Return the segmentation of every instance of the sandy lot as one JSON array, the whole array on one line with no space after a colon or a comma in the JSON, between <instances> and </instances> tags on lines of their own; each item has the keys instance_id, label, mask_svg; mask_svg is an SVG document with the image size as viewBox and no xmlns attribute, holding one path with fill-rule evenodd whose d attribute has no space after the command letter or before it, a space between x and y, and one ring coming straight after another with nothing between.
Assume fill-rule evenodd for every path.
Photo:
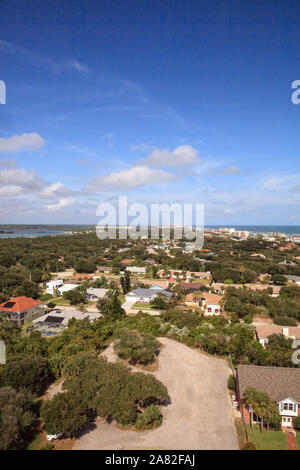
<instances>
[{"instance_id":1,"label":"sandy lot","mask_svg":"<svg viewBox=\"0 0 300 470\"><path fill-rule=\"evenodd\" d=\"M77 440L74 449L126 449L130 450L139 449L171 449L238 449L237 441L232 420L231 404L227 390L227 381L230 371L226 361L205 355L193 350L182 344L166 338L159 338L160 342L164 345L159 356L159 370L153 374L167 386L171 400L171 404L163 408L164 422L158 429L143 432L125 431L116 427L115 423L111 424L98 420L95 427ZM114 360L112 347L105 354L109 360Z\"/></svg>"}]
</instances>

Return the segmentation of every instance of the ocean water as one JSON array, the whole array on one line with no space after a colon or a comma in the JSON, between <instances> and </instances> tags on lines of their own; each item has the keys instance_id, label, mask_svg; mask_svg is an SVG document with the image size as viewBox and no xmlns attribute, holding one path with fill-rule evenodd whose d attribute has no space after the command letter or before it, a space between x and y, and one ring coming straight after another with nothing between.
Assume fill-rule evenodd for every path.
<instances>
[{"instance_id":1,"label":"ocean water","mask_svg":"<svg viewBox=\"0 0 300 470\"><path fill-rule=\"evenodd\" d=\"M9 232L14 232L12 233L0 233L0 238L34 238L44 236L53 236L62 235L66 232L62 231L61 231L42 229L32 229L32 228L25 230L27 229L18 230L20 229L1 228L0 230L6 231Z\"/></svg>"},{"instance_id":2,"label":"ocean water","mask_svg":"<svg viewBox=\"0 0 300 470\"><path fill-rule=\"evenodd\" d=\"M290 225L210 225L205 227L205 229L216 229L224 227L230 228L234 228L240 231L247 231L253 233L271 233L273 232L278 233L282 233L286 235L300 235L300 226Z\"/></svg>"}]
</instances>

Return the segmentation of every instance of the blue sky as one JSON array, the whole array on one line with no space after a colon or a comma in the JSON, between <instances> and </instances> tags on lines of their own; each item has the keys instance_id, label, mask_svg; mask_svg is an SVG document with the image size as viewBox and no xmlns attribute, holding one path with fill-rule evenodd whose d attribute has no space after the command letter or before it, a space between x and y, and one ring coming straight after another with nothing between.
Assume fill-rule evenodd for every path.
<instances>
[{"instance_id":1,"label":"blue sky","mask_svg":"<svg viewBox=\"0 0 300 470\"><path fill-rule=\"evenodd\" d=\"M300 11L298 0L269 1L129 0L92 1L78 0L12 0L1 5L0 26L0 80L5 81L7 89L6 104L0 106L0 223L97 223L96 208L99 203L116 200L117 195L127 195L130 202L205 203L205 224L300 224L300 106L292 103L292 82L300 78Z\"/></svg>"}]
</instances>

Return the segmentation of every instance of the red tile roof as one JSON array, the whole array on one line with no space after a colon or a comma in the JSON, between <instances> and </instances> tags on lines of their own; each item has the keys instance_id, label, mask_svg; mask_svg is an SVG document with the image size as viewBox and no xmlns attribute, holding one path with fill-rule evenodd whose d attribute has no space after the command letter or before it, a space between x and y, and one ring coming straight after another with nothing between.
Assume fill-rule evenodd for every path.
<instances>
[{"instance_id":1,"label":"red tile roof","mask_svg":"<svg viewBox=\"0 0 300 470\"><path fill-rule=\"evenodd\" d=\"M12 298L8 301L4 302L0 305L0 310L3 311L7 311L14 312L18 313L38 305L40 305L43 303L39 300L35 300L31 298L27 298L26 296L22 296L20 297Z\"/></svg>"}]
</instances>

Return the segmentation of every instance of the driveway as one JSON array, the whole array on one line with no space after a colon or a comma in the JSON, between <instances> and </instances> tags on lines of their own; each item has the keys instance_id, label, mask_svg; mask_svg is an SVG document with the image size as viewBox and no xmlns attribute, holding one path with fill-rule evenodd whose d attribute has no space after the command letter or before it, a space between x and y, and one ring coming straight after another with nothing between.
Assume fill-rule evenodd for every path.
<instances>
[{"instance_id":1,"label":"driveway","mask_svg":"<svg viewBox=\"0 0 300 470\"><path fill-rule=\"evenodd\" d=\"M227 389L227 379L230 374L230 370L225 360L215 358L198 352L178 342L165 338L158 338L163 345L159 358L159 370L153 374L167 386L171 400L171 404L162 408L163 414L163 424L155 430L140 432L121 430L114 423L108 424L102 420L98 420L94 429L88 432L78 439L74 447L75 450L96 449L112 449L117 450L126 449L130 450L139 449L155 450L166 449L174 450L179 449L239 449L234 429L230 399ZM109 360L114 360L111 354L106 354Z\"/></svg>"}]
</instances>

